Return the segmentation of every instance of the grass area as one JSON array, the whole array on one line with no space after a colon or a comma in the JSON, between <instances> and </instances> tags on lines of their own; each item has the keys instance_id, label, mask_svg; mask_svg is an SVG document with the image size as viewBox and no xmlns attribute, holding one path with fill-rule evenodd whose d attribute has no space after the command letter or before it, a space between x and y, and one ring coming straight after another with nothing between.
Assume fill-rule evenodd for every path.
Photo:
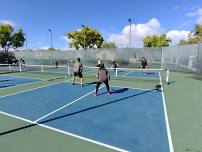
<instances>
[{"instance_id":1,"label":"grass area","mask_svg":"<svg viewBox=\"0 0 202 152\"><path fill-rule=\"evenodd\" d=\"M202 109L201 111L202 105L201 99L202 95L202 77L197 75L182 73L181 73L174 72L170 74L171 81L171 85L164 85L166 102L171 130L172 137L173 141L174 149L177 152L202 152L202 143L201 145L202 137Z\"/></svg>"},{"instance_id":2,"label":"grass area","mask_svg":"<svg viewBox=\"0 0 202 152\"><path fill-rule=\"evenodd\" d=\"M68 152L66 151L73 152L115 152L115 151L105 147L82 140L73 137L57 132L41 127L37 125L32 126L31 127L29 123L4 115L0 113L0 123L1 125L0 130L0 134L10 130L16 129L16 130L6 134L2 135L0 135L0 143L1 151L8 152L62 152ZM30 126L28 127L24 128L26 127L24 126Z\"/></svg>"}]
</instances>

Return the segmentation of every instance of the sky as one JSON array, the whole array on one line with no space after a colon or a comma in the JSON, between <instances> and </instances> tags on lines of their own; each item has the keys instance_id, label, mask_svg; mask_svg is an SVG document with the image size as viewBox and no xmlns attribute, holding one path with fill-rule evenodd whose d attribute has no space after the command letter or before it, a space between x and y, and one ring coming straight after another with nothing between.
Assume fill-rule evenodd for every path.
<instances>
[{"instance_id":1,"label":"sky","mask_svg":"<svg viewBox=\"0 0 202 152\"><path fill-rule=\"evenodd\" d=\"M171 45L175 45L182 39L187 39L189 34L193 29L195 24L200 23L202 24L202 0L122 0L0 0L0 23L10 23L15 29L22 28L24 33L26 33L28 49L45 49L50 47L51 42L50 33L47 29L52 29L53 43L53 47L60 49L69 49L69 40L65 37L65 33L71 32L82 28L83 24L96 29L103 35L105 41L110 42L115 42L120 48L129 47L130 41L130 28L128 20L130 17L131 21L131 46L136 48L143 47L143 40L146 36L150 35L165 34L172 39Z\"/></svg>"}]
</instances>

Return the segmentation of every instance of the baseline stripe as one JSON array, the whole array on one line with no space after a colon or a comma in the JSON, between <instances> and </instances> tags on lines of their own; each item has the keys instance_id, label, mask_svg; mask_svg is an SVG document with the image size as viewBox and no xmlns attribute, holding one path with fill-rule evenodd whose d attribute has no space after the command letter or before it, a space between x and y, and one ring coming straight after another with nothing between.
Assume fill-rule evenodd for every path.
<instances>
[{"instance_id":1,"label":"baseline stripe","mask_svg":"<svg viewBox=\"0 0 202 152\"><path fill-rule=\"evenodd\" d=\"M27 126L21 127L24 128L28 128L30 126L30 127L34 126L38 125L36 126L42 126L40 127L46 128L53 131L58 132L63 134L68 135L72 137L74 137L78 139L82 140L95 144L111 149L121 152L130 152L128 151L123 149L110 145L103 143L87 138L74 134L58 129L51 127L50 127L46 125L40 124L26 119L10 114L0 111L0 113L8 116L14 118L27 122L31 123L32 124Z\"/></svg>"}]
</instances>

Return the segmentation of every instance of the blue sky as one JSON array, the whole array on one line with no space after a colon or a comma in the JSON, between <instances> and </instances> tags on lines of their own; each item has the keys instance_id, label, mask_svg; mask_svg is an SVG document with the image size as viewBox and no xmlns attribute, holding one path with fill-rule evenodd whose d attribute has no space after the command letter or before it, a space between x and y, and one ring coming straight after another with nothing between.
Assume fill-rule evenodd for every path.
<instances>
[{"instance_id":1,"label":"blue sky","mask_svg":"<svg viewBox=\"0 0 202 152\"><path fill-rule=\"evenodd\" d=\"M53 33L53 47L63 49L69 47L68 42L64 40L65 33L81 28L81 25L84 24L97 29L101 32L106 41L113 41L118 44L119 47L127 47L129 34L128 18L132 18L132 47L142 47L142 41L144 37L148 35L164 33L171 37L173 40L172 44L174 45L182 38L186 39L188 34L193 28L194 24L198 23L202 23L202 0L157 0L153 1L147 0L104 0L100 1L92 0L36 0L0 0L1 11L0 12L0 23L10 23L14 25L15 29L21 27L26 34L27 32L28 48L36 49L50 47L50 34L47 29L52 29Z\"/></svg>"}]
</instances>

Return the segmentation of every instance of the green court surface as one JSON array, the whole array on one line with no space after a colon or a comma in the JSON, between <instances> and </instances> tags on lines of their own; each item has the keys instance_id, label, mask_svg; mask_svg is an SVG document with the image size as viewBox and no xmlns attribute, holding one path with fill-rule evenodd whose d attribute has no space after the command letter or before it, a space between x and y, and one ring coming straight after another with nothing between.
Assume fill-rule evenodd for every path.
<instances>
[{"instance_id":1,"label":"green court surface","mask_svg":"<svg viewBox=\"0 0 202 152\"><path fill-rule=\"evenodd\" d=\"M173 72L170 76L171 81L171 85L164 85L165 94L167 109L169 120L174 149L177 152L201 152L202 150L202 116L202 109L201 111L202 105L202 77L196 75L183 73L179 73Z\"/></svg>"},{"instance_id":2,"label":"green court surface","mask_svg":"<svg viewBox=\"0 0 202 152\"><path fill-rule=\"evenodd\" d=\"M202 143L201 145L202 137L202 104L201 100L202 86L202 77L196 75L184 73L170 72L170 84L163 83L164 92L168 117L174 150L176 152L202 152ZM19 152L57 152L55 151L64 152L68 151L75 152L113 152L114 150L86 141L58 132L36 125L30 125L28 122L0 113L0 133L3 133L0 137L0 151L10 152L14 151ZM40 78L45 78L45 80L25 85L2 89L0 91L0 96L10 95L14 93L21 92L31 89L41 87L52 84L70 80L71 77L51 79L47 76L40 77L40 75L32 75L28 73L17 73L13 75ZM158 89L160 83L155 80L129 79L124 79L114 78L110 81L110 85L126 87L153 89ZM88 77L83 80L87 83L93 82L96 80L93 75L92 77ZM8 131L12 132L4 133Z\"/></svg>"},{"instance_id":3,"label":"green court surface","mask_svg":"<svg viewBox=\"0 0 202 152\"><path fill-rule=\"evenodd\" d=\"M0 128L0 132L5 132L3 131L11 130L14 128L19 128L19 130L14 131L10 133L4 134L6 135L1 135L0 140L0 149L1 151L18 152L50 152L54 152L58 151L62 152L69 151L74 151L103 152L113 152L113 150L94 144L63 134L38 126L30 126L30 124L20 120L15 119L11 117L1 114L0 115L0 122L1 126ZM22 128L26 126L29 126L26 128Z\"/></svg>"}]
</instances>

